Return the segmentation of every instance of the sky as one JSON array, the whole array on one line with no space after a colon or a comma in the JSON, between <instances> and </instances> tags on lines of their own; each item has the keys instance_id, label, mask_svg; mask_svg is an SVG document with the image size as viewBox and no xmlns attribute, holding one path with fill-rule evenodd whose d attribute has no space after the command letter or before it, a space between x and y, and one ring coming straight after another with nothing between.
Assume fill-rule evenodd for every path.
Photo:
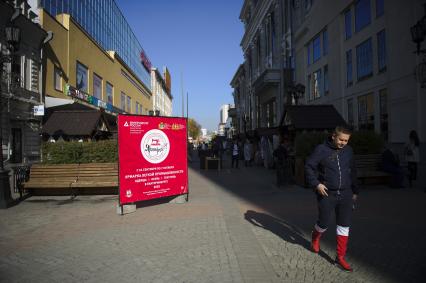
<instances>
[{"instance_id":1,"label":"sky","mask_svg":"<svg viewBox=\"0 0 426 283\"><path fill-rule=\"evenodd\" d=\"M212 131L217 130L221 104L234 104L232 94L233 90L230 83L239 65L243 63L243 56L240 44L244 31L243 23L238 19L244 0L141 0L137 1L121 0L115 0L145 51L153 66L158 68L162 74L163 66L167 66L172 76L173 116L182 116L182 88L185 101L184 105L186 114L186 92L189 97L189 117L195 119L202 127Z\"/></svg>"}]
</instances>

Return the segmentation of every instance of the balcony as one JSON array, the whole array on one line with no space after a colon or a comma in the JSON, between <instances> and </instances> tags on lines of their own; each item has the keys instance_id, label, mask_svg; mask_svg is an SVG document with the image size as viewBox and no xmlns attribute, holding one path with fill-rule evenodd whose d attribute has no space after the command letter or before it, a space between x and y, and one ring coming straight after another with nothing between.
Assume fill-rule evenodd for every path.
<instances>
[{"instance_id":1,"label":"balcony","mask_svg":"<svg viewBox=\"0 0 426 283\"><path fill-rule=\"evenodd\" d=\"M256 94L258 94L263 90L267 88L277 86L280 84L281 78L280 70L278 69L266 69L257 77L253 84L254 89Z\"/></svg>"}]
</instances>

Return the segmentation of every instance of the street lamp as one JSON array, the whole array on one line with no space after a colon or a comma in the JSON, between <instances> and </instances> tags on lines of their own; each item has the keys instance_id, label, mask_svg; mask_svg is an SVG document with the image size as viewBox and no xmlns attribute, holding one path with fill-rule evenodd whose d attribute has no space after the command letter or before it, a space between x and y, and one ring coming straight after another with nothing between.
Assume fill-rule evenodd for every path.
<instances>
[{"instance_id":1,"label":"street lamp","mask_svg":"<svg viewBox=\"0 0 426 283\"><path fill-rule=\"evenodd\" d=\"M3 93L2 89L3 77L3 64L7 62L12 62L13 53L17 48L20 41L20 28L16 26L11 22L6 25L4 31L7 44L6 46L7 52L3 55L3 48L0 52L0 208L6 208L10 206L12 202L9 179L9 170L5 170L4 166L3 153L3 131L2 116L5 111L3 111Z\"/></svg>"}]
</instances>

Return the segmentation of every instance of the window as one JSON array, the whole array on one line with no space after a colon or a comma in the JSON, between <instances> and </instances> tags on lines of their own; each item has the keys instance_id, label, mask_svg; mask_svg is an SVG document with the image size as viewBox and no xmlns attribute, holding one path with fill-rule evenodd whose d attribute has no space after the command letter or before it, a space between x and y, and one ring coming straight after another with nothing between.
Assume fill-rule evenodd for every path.
<instances>
[{"instance_id":1,"label":"window","mask_svg":"<svg viewBox=\"0 0 426 283\"><path fill-rule=\"evenodd\" d=\"M357 67L357 78L358 80L362 79L371 75L373 71L372 44L371 38L368 39L356 47Z\"/></svg>"},{"instance_id":2,"label":"window","mask_svg":"<svg viewBox=\"0 0 426 283\"><path fill-rule=\"evenodd\" d=\"M120 101L120 108L124 111L126 111L126 97L125 93L121 92Z\"/></svg>"},{"instance_id":3,"label":"window","mask_svg":"<svg viewBox=\"0 0 426 283\"><path fill-rule=\"evenodd\" d=\"M388 141L388 132L389 134L388 127L388 115L387 96L387 89L383 89L379 91L380 107L380 131L385 141Z\"/></svg>"},{"instance_id":4,"label":"window","mask_svg":"<svg viewBox=\"0 0 426 283\"><path fill-rule=\"evenodd\" d=\"M328 53L328 32L326 28L323 32L323 55L327 55Z\"/></svg>"},{"instance_id":5,"label":"window","mask_svg":"<svg viewBox=\"0 0 426 283\"><path fill-rule=\"evenodd\" d=\"M87 92L88 90L88 79L87 75L88 71L87 67L86 67L77 61L76 80L77 78L76 84L76 88L82 91Z\"/></svg>"},{"instance_id":6,"label":"window","mask_svg":"<svg viewBox=\"0 0 426 283\"><path fill-rule=\"evenodd\" d=\"M345 12L345 38L347 39L351 38L352 34L352 33L351 10L349 10Z\"/></svg>"},{"instance_id":7,"label":"window","mask_svg":"<svg viewBox=\"0 0 426 283\"><path fill-rule=\"evenodd\" d=\"M309 66L311 63L311 42L309 42L307 46L307 65Z\"/></svg>"},{"instance_id":8,"label":"window","mask_svg":"<svg viewBox=\"0 0 426 283\"><path fill-rule=\"evenodd\" d=\"M377 53L378 59L378 66L379 72L382 71L384 71L386 68L386 43L385 30L381 30L377 35L377 49L378 55Z\"/></svg>"},{"instance_id":9,"label":"window","mask_svg":"<svg viewBox=\"0 0 426 283\"><path fill-rule=\"evenodd\" d=\"M102 78L101 78L95 74L93 76L93 96L94 96L99 99L102 99Z\"/></svg>"},{"instance_id":10,"label":"window","mask_svg":"<svg viewBox=\"0 0 426 283\"><path fill-rule=\"evenodd\" d=\"M321 69L316 71L312 74L312 75L310 83L311 84L310 89L311 90L310 99L313 100L317 99L321 97L321 89L322 91L321 85L322 87Z\"/></svg>"},{"instance_id":11,"label":"window","mask_svg":"<svg viewBox=\"0 0 426 283\"><path fill-rule=\"evenodd\" d=\"M131 112L131 97L127 96L127 110L130 114Z\"/></svg>"},{"instance_id":12,"label":"window","mask_svg":"<svg viewBox=\"0 0 426 283\"><path fill-rule=\"evenodd\" d=\"M107 81L106 86L107 102L112 105L113 103L113 86L109 83Z\"/></svg>"},{"instance_id":13,"label":"window","mask_svg":"<svg viewBox=\"0 0 426 283\"><path fill-rule=\"evenodd\" d=\"M62 85L61 74L61 70L57 67L55 65L54 70L54 86L55 90L62 91Z\"/></svg>"},{"instance_id":14,"label":"window","mask_svg":"<svg viewBox=\"0 0 426 283\"><path fill-rule=\"evenodd\" d=\"M312 76L310 75L308 75L307 82L307 90L306 94L307 93L309 97L308 98L309 100L313 100L311 89L312 89L311 86L311 80Z\"/></svg>"},{"instance_id":15,"label":"window","mask_svg":"<svg viewBox=\"0 0 426 283\"><path fill-rule=\"evenodd\" d=\"M321 42L319 34L318 36L313 39L313 62L315 62L321 58Z\"/></svg>"},{"instance_id":16,"label":"window","mask_svg":"<svg viewBox=\"0 0 426 283\"><path fill-rule=\"evenodd\" d=\"M371 20L371 9L370 0L358 0L355 5L355 28L356 32L358 32L370 24Z\"/></svg>"},{"instance_id":17,"label":"window","mask_svg":"<svg viewBox=\"0 0 426 283\"><path fill-rule=\"evenodd\" d=\"M142 114L140 113L139 112L139 103L137 102L135 102L135 114Z\"/></svg>"},{"instance_id":18,"label":"window","mask_svg":"<svg viewBox=\"0 0 426 283\"><path fill-rule=\"evenodd\" d=\"M324 95L327 95L329 91L329 86L328 69L328 65L324 66Z\"/></svg>"},{"instance_id":19,"label":"window","mask_svg":"<svg viewBox=\"0 0 426 283\"><path fill-rule=\"evenodd\" d=\"M352 69L353 69L352 62L352 50L348 50L346 53L346 80L347 86L353 85L352 84L353 80Z\"/></svg>"},{"instance_id":20,"label":"window","mask_svg":"<svg viewBox=\"0 0 426 283\"><path fill-rule=\"evenodd\" d=\"M373 94L366 94L368 95L359 96L358 99L358 126L359 130L374 130L374 98Z\"/></svg>"},{"instance_id":21,"label":"window","mask_svg":"<svg viewBox=\"0 0 426 283\"><path fill-rule=\"evenodd\" d=\"M379 17L383 15L384 13L384 0L376 0L376 17Z\"/></svg>"},{"instance_id":22,"label":"window","mask_svg":"<svg viewBox=\"0 0 426 283\"><path fill-rule=\"evenodd\" d=\"M353 104L353 99L351 98L347 100L347 121L349 126L353 127L354 125L354 121Z\"/></svg>"}]
</instances>

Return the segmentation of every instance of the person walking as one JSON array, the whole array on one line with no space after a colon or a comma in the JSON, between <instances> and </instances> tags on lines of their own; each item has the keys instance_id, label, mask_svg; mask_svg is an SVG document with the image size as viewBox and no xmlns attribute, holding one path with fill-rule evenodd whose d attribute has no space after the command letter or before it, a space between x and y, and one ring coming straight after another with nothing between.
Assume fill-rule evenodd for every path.
<instances>
[{"instance_id":1,"label":"person walking","mask_svg":"<svg viewBox=\"0 0 426 283\"><path fill-rule=\"evenodd\" d=\"M356 171L354 163L353 152L352 148L347 145L351 135L350 131L343 127L336 127L331 137L322 144L318 145L306 162L305 168L305 172L308 184L314 189L317 199L319 215L312 234L312 239L311 248L314 253L318 253L320 249L320 240L321 236L327 229L333 211L335 211L337 241L335 265L346 271L350 272L354 271L345 259L346 254L353 207L358 195L358 188L356 180Z\"/></svg>"},{"instance_id":2,"label":"person walking","mask_svg":"<svg viewBox=\"0 0 426 283\"><path fill-rule=\"evenodd\" d=\"M405 145L404 152L405 159L407 162L408 173L409 187L412 187L413 183L417 178L417 166L419 162L419 146L420 142L416 131L412 130L409 134L409 142Z\"/></svg>"},{"instance_id":3,"label":"person walking","mask_svg":"<svg viewBox=\"0 0 426 283\"><path fill-rule=\"evenodd\" d=\"M246 167L250 166L252 153L252 147L251 142L247 137L244 144L244 155L245 167Z\"/></svg>"},{"instance_id":4,"label":"person walking","mask_svg":"<svg viewBox=\"0 0 426 283\"><path fill-rule=\"evenodd\" d=\"M238 143L236 139L234 139L233 142L231 149L232 153L232 157L231 168L235 167L234 166L234 162L236 164L236 168L238 169L239 155L239 147Z\"/></svg>"},{"instance_id":5,"label":"person walking","mask_svg":"<svg viewBox=\"0 0 426 283\"><path fill-rule=\"evenodd\" d=\"M286 138L282 137L280 141L280 143L276 149L274 150L273 155L276 161L276 183L278 187L285 184L289 180L286 180L286 166L288 155L287 146L288 142Z\"/></svg>"}]
</instances>

